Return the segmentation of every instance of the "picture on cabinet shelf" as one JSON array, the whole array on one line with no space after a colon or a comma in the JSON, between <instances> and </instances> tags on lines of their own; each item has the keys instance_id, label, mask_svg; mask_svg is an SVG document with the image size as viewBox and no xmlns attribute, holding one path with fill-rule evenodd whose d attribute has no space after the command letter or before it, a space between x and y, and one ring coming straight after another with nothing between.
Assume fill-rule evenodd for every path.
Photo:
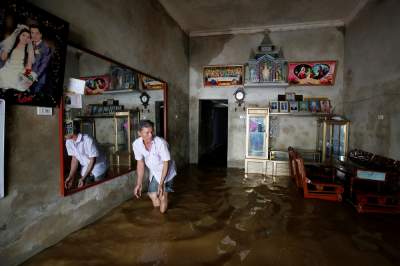
<instances>
[{"instance_id":1,"label":"picture on cabinet shelf","mask_svg":"<svg viewBox=\"0 0 400 266\"><path fill-rule=\"evenodd\" d=\"M288 79L290 84L297 85L334 85L336 72L336 67L337 61L317 61L315 62L293 62L289 63L289 74Z\"/></svg>"},{"instance_id":2,"label":"picture on cabinet shelf","mask_svg":"<svg viewBox=\"0 0 400 266\"><path fill-rule=\"evenodd\" d=\"M300 101L299 104L298 111L301 112L308 112L309 110L309 105L308 101Z\"/></svg>"},{"instance_id":3,"label":"picture on cabinet shelf","mask_svg":"<svg viewBox=\"0 0 400 266\"><path fill-rule=\"evenodd\" d=\"M298 112L298 102L296 101L291 101L290 100L289 105L290 112Z\"/></svg>"},{"instance_id":4,"label":"picture on cabinet shelf","mask_svg":"<svg viewBox=\"0 0 400 266\"><path fill-rule=\"evenodd\" d=\"M92 95L101 94L106 91L109 90L110 86L110 76L108 75L104 75L100 76L82 77L79 79L85 80L85 90L84 88L85 95Z\"/></svg>"},{"instance_id":5,"label":"picture on cabinet shelf","mask_svg":"<svg viewBox=\"0 0 400 266\"><path fill-rule=\"evenodd\" d=\"M281 101L279 102L280 106L280 112L288 112L289 108L288 110L288 101Z\"/></svg>"},{"instance_id":6,"label":"picture on cabinet shelf","mask_svg":"<svg viewBox=\"0 0 400 266\"><path fill-rule=\"evenodd\" d=\"M319 100L315 99L309 101L309 111L315 113L315 112L319 112L321 111L320 104Z\"/></svg>"},{"instance_id":7,"label":"picture on cabinet shelf","mask_svg":"<svg viewBox=\"0 0 400 266\"><path fill-rule=\"evenodd\" d=\"M321 108L321 112L326 113L331 113L331 108L330 101L328 100L321 100L320 103Z\"/></svg>"},{"instance_id":8,"label":"picture on cabinet shelf","mask_svg":"<svg viewBox=\"0 0 400 266\"><path fill-rule=\"evenodd\" d=\"M279 102L277 101L271 101L270 104L270 112L273 113L279 112Z\"/></svg>"},{"instance_id":9,"label":"picture on cabinet shelf","mask_svg":"<svg viewBox=\"0 0 400 266\"><path fill-rule=\"evenodd\" d=\"M2 1L0 8L0 98L6 99L7 103L29 105L54 107L60 103L61 98L63 91L63 82L68 32L68 23L50 14L43 10L23 1L12 0Z\"/></svg>"}]
</instances>

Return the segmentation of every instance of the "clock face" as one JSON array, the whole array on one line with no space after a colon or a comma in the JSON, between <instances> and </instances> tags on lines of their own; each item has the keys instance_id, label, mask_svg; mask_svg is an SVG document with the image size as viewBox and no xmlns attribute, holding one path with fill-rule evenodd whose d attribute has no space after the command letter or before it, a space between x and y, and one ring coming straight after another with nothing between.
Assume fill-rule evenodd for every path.
<instances>
[{"instance_id":1,"label":"clock face","mask_svg":"<svg viewBox=\"0 0 400 266\"><path fill-rule=\"evenodd\" d=\"M237 95L235 95L237 100L243 100L244 98L244 93L240 91L235 94Z\"/></svg>"},{"instance_id":2,"label":"clock face","mask_svg":"<svg viewBox=\"0 0 400 266\"><path fill-rule=\"evenodd\" d=\"M143 104L147 104L149 101L149 95L148 95L145 93L143 93L140 97L140 99L142 103Z\"/></svg>"}]
</instances>

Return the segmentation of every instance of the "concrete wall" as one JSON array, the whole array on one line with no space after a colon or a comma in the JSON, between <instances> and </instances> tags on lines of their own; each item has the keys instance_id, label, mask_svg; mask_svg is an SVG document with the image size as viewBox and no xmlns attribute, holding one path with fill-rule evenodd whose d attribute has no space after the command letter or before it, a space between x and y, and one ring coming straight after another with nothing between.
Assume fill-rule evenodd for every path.
<instances>
[{"instance_id":1,"label":"concrete wall","mask_svg":"<svg viewBox=\"0 0 400 266\"><path fill-rule=\"evenodd\" d=\"M233 94L236 88L204 88L202 81L202 66L224 64L245 64L253 52L261 44L264 34L244 34L240 35L230 35L190 38L190 68L189 72L190 94L190 161L194 163L198 161L198 131L199 109L199 99L227 99L229 104L228 125L228 166L244 168L245 146L245 113L242 109L235 112L236 105L234 101ZM343 88L343 34L340 29L332 28L296 31L274 32L269 34L272 43L282 48L284 57L290 61L315 60L338 60L338 68L335 86L292 86L286 89L280 88L252 88L246 89L246 107L254 106L267 107L270 100L276 100L278 95L287 92L294 92L308 96L325 96L331 99L336 112L340 113L342 104L341 92ZM284 141L276 144L276 148L285 148L289 143L300 148L311 148L315 147L316 128L314 119L290 118L279 121L279 131ZM298 135L303 137L297 139ZM292 131L293 127L297 130Z\"/></svg>"},{"instance_id":2,"label":"concrete wall","mask_svg":"<svg viewBox=\"0 0 400 266\"><path fill-rule=\"evenodd\" d=\"M0 201L0 265L16 265L43 249L56 243L70 233L94 221L122 202L131 197L134 183L133 174L117 178L86 190L64 198L60 196L59 189L60 165L58 131L58 109L54 109L55 113L52 117L37 117L35 107L12 106L7 109L6 148L6 168L7 196ZM64 0L60 1L38 0L32 2L71 23L71 39L85 47L106 55L114 59L167 81L169 85L169 132L173 154L182 166L188 155L188 72L187 37L155 0L129 1L90 1Z\"/></svg>"},{"instance_id":3,"label":"concrete wall","mask_svg":"<svg viewBox=\"0 0 400 266\"><path fill-rule=\"evenodd\" d=\"M345 113L351 121L350 133L350 147L363 149L375 153L400 160L400 91L400 54L399 50L400 44L400 2L395 0L372 0L346 28L345 45L345 88L343 94Z\"/></svg>"}]
</instances>

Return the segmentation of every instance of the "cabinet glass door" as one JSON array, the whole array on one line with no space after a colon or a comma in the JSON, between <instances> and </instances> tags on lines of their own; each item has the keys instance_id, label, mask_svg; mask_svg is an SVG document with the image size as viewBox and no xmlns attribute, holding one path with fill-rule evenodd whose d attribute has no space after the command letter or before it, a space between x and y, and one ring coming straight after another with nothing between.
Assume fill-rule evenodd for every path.
<instances>
[{"instance_id":1,"label":"cabinet glass door","mask_svg":"<svg viewBox=\"0 0 400 266\"><path fill-rule=\"evenodd\" d=\"M346 135L347 131L346 129L347 125L341 125L340 128L340 132L339 147L340 151L339 156L346 156L347 142L347 137Z\"/></svg>"},{"instance_id":2,"label":"cabinet glass door","mask_svg":"<svg viewBox=\"0 0 400 266\"><path fill-rule=\"evenodd\" d=\"M342 126L335 124L332 125L333 129L333 134L331 142L332 142L332 153L334 157L340 155L340 127Z\"/></svg>"},{"instance_id":3,"label":"cabinet glass door","mask_svg":"<svg viewBox=\"0 0 400 266\"><path fill-rule=\"evenodd\" d=\"M249 125L248 144L249 142L248 149L248 155L251 156L263 157L267 157L266 138L266 117L264 116L250 116L249 119Z\"/></svg>"}]
</instances>

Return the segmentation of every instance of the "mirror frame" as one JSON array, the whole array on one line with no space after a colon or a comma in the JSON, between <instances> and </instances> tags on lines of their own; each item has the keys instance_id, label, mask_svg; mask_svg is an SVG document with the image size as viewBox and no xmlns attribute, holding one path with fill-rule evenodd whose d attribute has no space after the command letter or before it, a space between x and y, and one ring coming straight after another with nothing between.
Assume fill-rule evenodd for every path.
<instances>
[{"instance_id":1,"label":"mirror frame","mask_svg":"<svg viewBox=\"0 0 400 266\"><path fill-rule=\"evenodd\" d=\"M63 96L60 102L58 118L59 124L59 135L60 157L60 192L62 196L68 196L89 188L95 186L126 174L137 170L134 169L120 175L118 175L92 183L83 187L75 189L71 192L67 191L64 186L64 172L65 168L64 159L65 146L64 131L64 101ZM129 69L135 72L140 75L144 75L151 78L163 83L164 110L164 126L163 130L164 139L167 140L168 118L168 83L161 79L148 74L143 72L124 64L105 56L94 51L83 47L77 44L72 42L67 42L67 49L69 45L74 48L109 62L116 65ZM63 90L62 96L64 93L64 87Z\"/></svg>"}]
</instances>

